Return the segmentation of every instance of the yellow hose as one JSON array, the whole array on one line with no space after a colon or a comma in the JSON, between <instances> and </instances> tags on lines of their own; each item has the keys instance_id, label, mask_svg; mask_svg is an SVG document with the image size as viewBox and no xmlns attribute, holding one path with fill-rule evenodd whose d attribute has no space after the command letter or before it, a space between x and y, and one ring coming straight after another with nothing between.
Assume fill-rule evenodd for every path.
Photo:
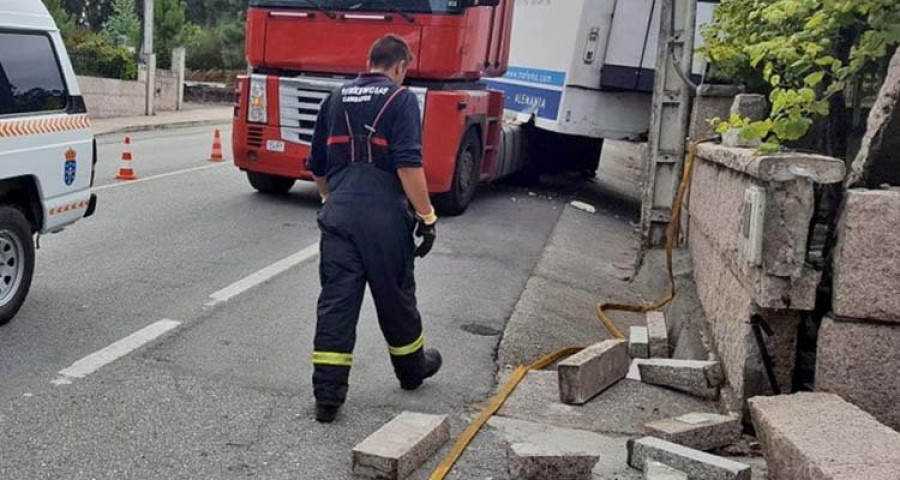
<instances>
[{"instance_id":1,"label":"yellow hose","mask_svg":"<svg viewBox=\"0 0 900 480\"><path fill-rule=\"evenodd\" d=\"M487 421L497 412L525 377L529 371L543 369L564 358L573 355L585 347L566 347L544 356L527 366L520 366L515 369L505 384L461 434L450 451L430 475L429 480L443 480ZM691 179L696 151L698 145L712 140L712 138L691 143L684 167L683 176L678 188L673 208L673 217L667 229L666 254L667 270L670 289L666 297L652 305L604 303L597 305L596 313L599 320L615 339L625 340L626 336L618 329L613 321L606 315L605 311L620 311L642 313L657 310L671 302L675 295L675 287L672 257L680 229L681 213L683 204Z\"/></svg>"},{"instance_id":2,"label":"yellow hose","mask_svg":"<svg viewBox=\"0 0 900 480\"><path fill-rule=\"evenodd\" d=\"M599 320L615 338L625 340L626 336L617 328L612 320L607 316L606 311L619 311L637 313L644 313L658 310L668 304L674 299L676 292L673 264L673 252L678 242L683 206L691 181L697 148L699 144L705 143L714 140L712 138L691 142L683 170L683 175L678 187L672 210L672 218L668 226L666 234L666 263L669 286L669 293L656 303L648 305L640 304L630 304L602 303L597 305L596 314Z\"/></svg>"},{"instance_id":3,"label":"yellow hose","mask_svg":"<svg viewBox=\"0 0 900 480\"><path fill-rule=\"evenodd\" d=\"M561 359L569 356L580 351L583 347L567 347L542 357L527 367L521 366L516 368L502 388L470 423L458 439L448 454L430 475L429 480L443 480L483 426L502 406L529 371L543 369Z\"/></svg>"}]
</instances>

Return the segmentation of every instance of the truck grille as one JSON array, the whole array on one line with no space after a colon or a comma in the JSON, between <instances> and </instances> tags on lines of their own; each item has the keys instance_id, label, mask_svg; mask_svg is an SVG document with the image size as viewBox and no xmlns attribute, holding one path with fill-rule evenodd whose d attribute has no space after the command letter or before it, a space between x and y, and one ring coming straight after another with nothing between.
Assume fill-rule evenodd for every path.
<instances>
[{"instance_id":1,"label":"truck grille","mask_svg":"<svg viewBox=\"0 0 900 480\"><path fill-rule=\"evenodd\" d=\"M247 145L251 147L262 148L264 132L262 127L252 126L248 128L247 137Z\"/></svg>"},{"instance_id":2,"label":"truck grille","mask_svg":"<svg viewBox=\"0 0 900 480\"><path fill-rule=\"evenodd\" d=\"M340 80L317 79L305 77L301 78L280 78L279 89L281 135L283 140L294 143L310 144L312 140L316 119L322 103L331 92L343 84Z\"/></svg>"}]
</instances>

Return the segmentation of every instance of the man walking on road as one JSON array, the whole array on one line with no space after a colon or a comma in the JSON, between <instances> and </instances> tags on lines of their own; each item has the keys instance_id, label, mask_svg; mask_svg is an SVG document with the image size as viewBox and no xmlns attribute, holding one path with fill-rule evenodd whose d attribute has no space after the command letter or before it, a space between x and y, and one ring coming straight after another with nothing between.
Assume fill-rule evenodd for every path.
<instances>
[{"instance_id":1,"label":"man walking on road","mask_svg":"<svg viewBox=\"0 0 900 480\"><path fill-rule=\"evenodd\" d=\"M316 420L331 423L346 398L357 324L366 284L370 287L395 373L403 389L414 390L441 368L442 358L436 349L424 349L425 339L415 297L414 257L424 257L431 249L435 239L437 218L428 194L421 154L421 116L416 96L402 86L412 58L408 45L399 37L389 35L377 41L371 48L368 61L369 71L331 94L323 103L317 121L308 166L313 173L324 204L318 218L321 235L320 277L322 289L318 302L317 321L313 358L314 368L313 381L316 404ZM413 231L423 242L415 246Z\"/></svg>"}]
</instances>

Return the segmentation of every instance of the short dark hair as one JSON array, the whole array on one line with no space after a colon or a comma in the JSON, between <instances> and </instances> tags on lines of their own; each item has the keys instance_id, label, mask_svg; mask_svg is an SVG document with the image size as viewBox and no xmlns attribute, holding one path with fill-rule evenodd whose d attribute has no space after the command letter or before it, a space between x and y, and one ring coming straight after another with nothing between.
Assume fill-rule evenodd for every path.
<instances>
[{"instance_id":1,"label":"short dark hair","mask_svg":"<svg viewBox=\"0 0 900 480\"><path fill-rule=\"evenodd\" d=\"M371 67L382 68L386 69L392 67L399 62L404 61L408 63L412 62L412 54L406 41L397 35L389 34L376 41L371 47L368 60Z\"/></svg>"}]
</instances>

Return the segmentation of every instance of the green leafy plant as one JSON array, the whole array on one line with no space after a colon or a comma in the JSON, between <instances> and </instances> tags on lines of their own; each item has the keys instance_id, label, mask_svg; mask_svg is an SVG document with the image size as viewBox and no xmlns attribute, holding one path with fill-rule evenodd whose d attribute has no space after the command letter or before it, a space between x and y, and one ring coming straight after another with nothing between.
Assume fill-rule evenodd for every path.
<instances>
[{"instance_id":1,"label":"green leafy plant","mask_svg":"<svg viewBox=\"0 0 900 480\"><path fill-rule=\"evenodd\" d=\"M65 8L63 0L44 0L44 3L51 15L54 19L60 32L64 39L75 32L76 27L75 18Z\"/></svg>"},{"instance_id":2,"label":"green leafy plant","mask_svg":"<svg viewBox=\"0 0 900 480\"><path fill-rule=\"evenodd\" d=\"M141 39L141 21L137 14L135 0L114 0L112 5L113 13L103 25L103 33L114 43L118 42L120 38L126 39L127 45L134 48L138 47Z\"/></svg>"},{"instance_id":3,"label":"green leafy plant","mask_svg":"<svg viewBox=\"0 0 900 480\"><path fill-rule=\"evenodd\" d=\"M717 9L713 23L705 29L703 52L716 67L720 76L732 78L747 86L763 86L758 93L767 94L772 108L769 119L753 123L740 118L714 119L718 129L741 128L744 139L764 139L764 149L776 148L781 143L799 140L809 132L817 117L827 117L832 111L833 101L859 79L878 70L900 42L900 2L896 0L723 0Z\"/></svg>"},{"instance_id":4,"label":"green leafy plant","mask_svg":"<svg viewBox=\"0 0 900 480\"><path fill-rule=\"evenodd\" d=\"M73 36L69 50L76 73L84 75L126 80L135 80L137 76L137 65L133 54L125 47L112 44L105 35L82 30Z\"/></svg>"}]
</instances>

